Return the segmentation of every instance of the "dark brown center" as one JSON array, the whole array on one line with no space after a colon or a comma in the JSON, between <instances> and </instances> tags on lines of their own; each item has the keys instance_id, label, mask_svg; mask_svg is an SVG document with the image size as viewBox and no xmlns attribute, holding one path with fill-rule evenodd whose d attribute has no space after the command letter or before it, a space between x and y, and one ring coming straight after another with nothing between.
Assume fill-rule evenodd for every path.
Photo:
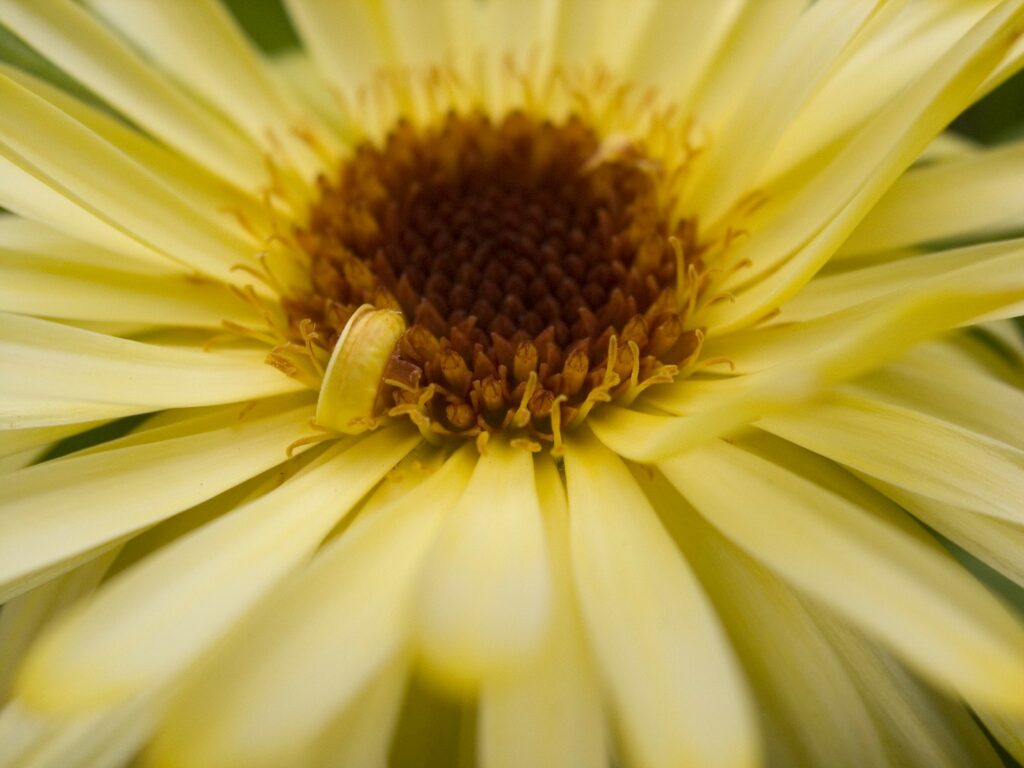
<instances>
[{"instance_id":1,"label":"dark brown center","mask_svg":"<svg viewBox=\"0 0 1024 768\"><path fill-rule=\"evenodd\" d=\"M321 180L320 197L298 239L311 257L312 291L286 303L295 334L304 318L316 323L319 343L330 351L353 311L363 304L402 310L409 325L387 368L379 402L384 410L405 414L439 434L475 435L482 431L521 429L534 440L557 439L557 431L578 422L596 402L612 399L657 378L664 380L696 347L695 333L685 331L677 271L694 260L695 248L685 222L670 231L656 165L628 147L608 157L597 135L577 118L557 125L514 113L495 123L482 116L453 116L430 130L399 124L381 146L363 144L345 161L336 181Z\"/></svg>"}]
</instances>

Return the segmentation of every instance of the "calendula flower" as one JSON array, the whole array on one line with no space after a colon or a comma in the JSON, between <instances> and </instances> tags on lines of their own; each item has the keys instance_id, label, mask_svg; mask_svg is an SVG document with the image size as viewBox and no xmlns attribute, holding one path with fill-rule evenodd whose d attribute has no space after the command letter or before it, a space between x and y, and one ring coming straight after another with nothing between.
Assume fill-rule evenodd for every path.
<instances>
[{"instance_id":1,"label":"calendula flower","mask_svg":"<svg viewBox=\"0 0 1024 768\"><path fill-rule=\"evenodd\" d=\"M1023 142L987 149L941 132L960 112L1024 66L1024 0L799 0L602 2L586 0L287 0L304 52L267 60L215 0L0 0L0 21L27 46L68 75L69 89L5 64L0 78L0 306L0 445L4 458L0 500L0 764L7 766L644 766L1001 766L996 745L1024 760L1024 632L1019 616L950 553L950 542L1018 586L1024 584L1024 347L1009 321L1024 304ZM67 454L65 438L85 432L89 446Z\"/></svg>"}]
</instances>

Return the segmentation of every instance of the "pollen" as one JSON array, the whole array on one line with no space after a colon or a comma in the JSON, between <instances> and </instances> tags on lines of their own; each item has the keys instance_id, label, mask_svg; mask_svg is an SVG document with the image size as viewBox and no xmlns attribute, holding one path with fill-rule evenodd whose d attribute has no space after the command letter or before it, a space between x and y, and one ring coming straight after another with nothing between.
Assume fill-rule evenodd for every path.
<instances>
[{"instance_id":1,"label":"pollen","mask_svg":"<svg viewBox=\"0 0 1024 768\"><path fill-rule=\"evenodd\" d=\"M666 194L659 165L634 147L601 137L578 117L554 124L516 112L496 121L482 115L452 115L429 129L400 122L380 144L365 143L355 149L333 176L319 179L319 197L296 238L310 258L310 289L285 302L294 337L331 353L356 311L365 306L402 313L406 324L382 369L374 416L409 417L428 435L469 437L509 430L532 442L560 443L560 431L577 425L600 402L631 400L649 385L670 380L697 355L702 331L687 326L687 306L692 304L690 277L702 270L692 222L670 218L676 201Z\"/></svg>"}]
</instances>

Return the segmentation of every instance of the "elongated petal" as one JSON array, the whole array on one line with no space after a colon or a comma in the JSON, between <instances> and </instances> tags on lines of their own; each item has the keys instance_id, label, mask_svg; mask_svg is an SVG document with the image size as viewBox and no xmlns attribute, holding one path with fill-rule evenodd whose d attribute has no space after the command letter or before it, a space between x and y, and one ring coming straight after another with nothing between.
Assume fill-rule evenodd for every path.
<instances>
[{"instance_id":1,"label":"elongated petal","mask_svg":"<svg viewBox=\"0 0 1024 768\"><path fill-rule=\"evenodd\" d=\"M261 159L255 148L149 66L129 47L78 5L67 0L5 0L0 6L0 21L132 120L206 167L216 170L220 175L247 190L257 190L265 183Z\"/></svg>"},{"instance_id":2,"label":"elongated petal","mask_svg":"<svg viewBox=\"0 0 1024 768\"><path fill-rule=\"evenodd\" d=\"M773 323L803 322L839 312L846 308L867 302L877 297L898 295L908 290L913 290L923 282L977 263L981 268L988 260L1024 253L1024 240L1016 239L924 254L912 254L884 263L815 278L790 301L783 305ZM1024 309L1019 301L997 311L993 317L1013 317Z\"/></svg>"},{"instance_id":3,"label":"elongated petal","mask_svg":"<svg viewBox=\"0 0 1024 768\"><path fill-rule=\"evenodd\" d=\"M806 592L823 601L890 645L904 660L936 680L990 704L1024 712L1024 629L987 591L953 561L841 497L773 463L727 443L713 443L658 465L669 479L712 524L757 559Z\"/></svg>"},{"instance_id":4,"label":"elongated petal","mask_svg":"<svg viewBox=\"0 0 1024 768\"><path fill-rule=\"evenodd\" d=\"M93 591L107 572L119 551L115 548L61 576L51 580L7 602L0 614L0 698L8 699L16 669L42 629L82 598Z\"/></svg>"},{"instance_id":5,"label":"elongated petal","mask_svg":"<svg viewBox=\"0 0 1024 768\"><path fill-rule=\"evenodd\" d=\"M706 766L743 766L757 763L756 739L747 693L730 645L699 583L622 461L589 436L569 443L566 458L570 519L570 542L573 571L589 642L622 727L628 755L637 766L695 765Z\"/></svg>"},{"instance_id":6,"label":"elongated petal","mask_svg":"<svg viewBox=\"0 0 1024 768\"><path fill-rule=\"evenodd\" d=\"M849 385L849 389L868 397L931 416L1024 450L1024 392L977 366L967 365L947 342L935 342L919 346L897 361Z\"/></svg>"},{"instance_id":7,"label":"elongated petal","mask_svg":"<svg viewBox=\"0 0 1024 768\"><path fill-rule=\"evenodd\" d=\"M635 44L632 56L624 66L625 77L630 80L658 88L680 103L687 103L732 26L741 12L743 3L732 0L696 0L681 4L673 0L657 0L647 18L647 27Z\"/></svg>"},{"instance_id":8,"label":"elongated petal","mask_svg":"<svg viewBox=\"0 0 1024 768\"><path fill-rule=\"evenodd\" d=\"M549 629L551 614L551 577L544 532L534 480L533 460L528 451L495 440L479 460L468 487L442 529L427 558L416 602L416 637L424 665L436 676L454 686L471 689L483 680L514 675L536 653Z\"/></svg>"},{"instance_id":9,"label":"elongated petal","mask_svg":"<svg viewBox=\"0 0 1024 768\"><path fill-rule=\"evenodd\" d=\"M868 482L907 510L926 525L1008 578L1024 587L1024 526L1008 522L943 503L868 477Z\"/></svg>"},{"instance_id":10,"label":"elongated petal","mask_svg":"<svg viewBox=\"0 0 1024 768\"><path fill-rule=\"evenodd\" d=\"M126 272L83 265L57 258L47 259L4 251L0 245L0 311L72 320L133 323L150 326L175 326L220 329L225 320L257 327L264 321L223 286L199 281L182 275L162 276L144 276Z\"/></svg>"},{"instance_id":11,"label":"elongated petal","mask_svg":"<svg viewBox=\"0 0 1024 768\"><path fill-rule=\"evenodd\" d=\"M335 87L350 94L370 76L389 64L389 54L383 20L371 3L360 0L344 3L336 3L329 0L285 0L285 4L306 48L313 57L324 76ZM337 45L339 32L345 36L346 45Z\"/></svg>"},{"instance_id":12,"label":"elongated petal","mask_svg":"<svg viewBox=\"0 0 1024 768\"><path fill-rule=\"evenodd\" d=\"M134 239L176 261L229 282L238 280L230 268L250 259L255 248L252 243L193 213L190 205L169 186L78 122L7 76L0 74L0 94L6 107L0 115L0 154L29 174ZM189 221L189 227L181 227L182 220Z\"/></svg>"},{"instance_id":13,"label":"elongated petal","mask_svg":"<svg viewBox=\"0 0 1024 768\"><path fill-rule=\"evenodd\" d=\"M847 253L872 252L895 249L911 245L980 234L998 229L1018 230L1024 227L1024 206L1016 193L1024 166L1024 142L1019 141L976 153L954 161L939 163L910 171L899 180L858 227L842 249ZM954 188L957 194L948 194Z\"/></svg>"},{"instance_id":14,"label":"elongated petal","mask_svg":"<svg viewBox=\"0 0 1024 768\"><path fill-rule=\"evenodd\" d=\"M186 3L166 3L148 0L89 0L89 5L98 11L104 19L149 55L180 82L228 117L240 133L246 134L253 143L266 149L286 148L289 164L311 179L319 169L309 146L301 144L293 132L296 128L314 129L313 120L300 115L295 105L270 77L265 64L223 6L212 0L192 0ZM318 141L322 144L329 137L318 130Z\"/></svg>"},{"instance_id":15,"label":"elongated petal","mask_svg":"<svg viewBox=\"0 0 1024 768\"><path fill-rule=\"evenodd\" d=\"M840 155L792 198L779 203L784 207L772 221L734 251L735 264L749 257L753 266L736 274L736 281L760 279L747 290L737 294L735 304L712 303L697 320L717 334L751 324L780 306L810 280L883 193L933 138L969 101L977 87L1005 53L1020 32L1024 3L1015 0L1001 5L974 28L924 76L877 116L857 137L847 143Z\"/></svg>"},{"instance_id":16,"label":"elongated petal","mask_svg":"<svg viewBox=\"0 0 1024 768\"><path fill-rule=\"evenodd\" d=\"M190 766L226 765L240 761L257 767L308 763L310 750L321 733L407 645L411 599L422 557L448 509L454 504L470 474L474 457L464 449L433 475L394 501L362 517L322 552L310 566L287 583L242 624L183 691L153 752L157 762L173 763L172 755L187 754ZM339 461L335 471L348 478L350 469ZM362 451L365 440L356 442L353 452Z\"/></svg>"},{"instance_id":17,"label":"elongated petal","mask_svg":"<svg viewBox=\"0 0 1024 768\"><path fill-rule=\"evenodd\" d=\"M54 718L40 715L16 700L10 702L0 713L0 760L6 766L21 768L100 768L113 765L124 765L142 747L159 718L160 707L147 698L107 712L89 714L74 718Z\"/></svg>"},{"instance_id":18,"label":"elongated petal","mask_svg":"<svg viewBox=\"0 0 1024 768\"><path fill-rule=\"evenodd\" d=\"M553 575L553 611L552 628L547 641L533 664L514 679L485 685L480 695L478 754L482 768L515 768L519 766L599 768L608 764L605 725L600 696L589 654L584 646L575 598L572 592L568 542L568 514L564 486L557 469L549 458L538 459L537 472L538 493L547 529Z\"/></svg>"},{"instance_id":19,"label":"elongated petal","mask_svg":"<svg viewBox=\"0 0 1024 768\"><path fill-rule=\"evenodd\" d=\"M183 669L291 570L308 558L326 534L368 490L419 441L413 430L388 430L330 452L280 488L224 516L143 561L73 613L40 642L28 659L17 684L20 696L40 710L60 712L81 712L117 704L156 687ZM295 702L303 699L272 696L263 701ZM277 615L275 626L284 629L290 624ZM246 636L244 645L252 649L253 638ZM225 691L239 692L238 686L224 686ZM192 615L193 621L180 622L182 615Z\"/></svg>"},{"instance_id":20,"label":"elongated petal","mask_svg":"<svg viewBox=\"0 0 1024 768\"><path fill-rule=\"evenodd\" d=\"M197 406L247 400L300 390L302 385L264 363L265 352L217 353L157 346L121 339L27 317L3 314L0 326L0 393L4 394L0 410L0 427L23 428L115 417L165 408Z\"/></svg>"},{"instance_id":21,"label":"elongated petal","mask_svg":"<svg viewBox=\"0 0 1024 768\"><path fill-rule=\"evenodd\" d=\"M757 699L768 765L845 766L884 765L886 759L879 731L845 667L798 596L783 581L732 544L701 517L659 473L643 487L669 531L701 579L736 649Z\"/></svg>"},{"instance_id":22,"label":"elongated petal","mask_svg":"<svg viewBox=\"0 0 1024 768\"><path fill-rule=\"evenodd\" d=\"M914 289L894 298L884 297L812 322L743 333L725 339L706 353L729 357L739 371L752 370L757 373L727 383L720 397L706 387L704 409L691 411L686 402L687 381L678 385L676 407L669 402L673 397L665 392L656 396L667 408L687 415L673 419L606 405L589 417L592 428L601 439L620 454L636 460L649 461L684 451L688 446L724 434L769 413L784 410L805 401L828 386L870 371L923 339L1024 298L1024 284L1017 284L1013 271L1020 256L1013 254L998 257L922 282Z\"/></svg>"},{"instance_id":23,"label":"elongated petal","mask_svg":"<svg viewBox=\"0 0 1024 768\"><path fill-rule=\"evenodd\" d=\"M765 180L777 178L807 161L842 146L842 139L859 130L904 89L927 72L977 23L998 4L998 0L963 2L959 0L936 0L932 2L890 3L904 6L892 23L884 26L862 41L797 118L765 172ZM1007 64L1007 56L985 82ZM892 61L900 61L900 67L892 67Z\"/></svg>"},{"instance_id":24,"label":"elongated petal","mask_svg":"<svg viewBox=\"0 0 1024 768\"><path fill-rule=\"evenodd\" d=\"M205 432L88 454L30 467L7 476L0 490L0 598L6 599L46 579L46 569L80 555L89 556L95 547L106 546L233 486L285 460L288 445L306 434L313 408L306 406L254 414L231 425Z\"/></svg>"},{"instance_id":25,"label":"elongated petal","mask_svg":"<svg viewBox=\"0 0 1024 768\"><path fill-rule=\"evenodd\" d=\"M88 210L39 179L28 169L22 167L0 154L0 206L18 216L0 215L0 222L6 223L21 217L78 239L120 254L129 254L137 259L174 264L164 256L125 234L93 211Z\"/></svg>"},{"instance_id":26,"label":"elongated petal","mask_svg":"<svg viewBox=\"0 0 1024 768\"><path fill-rule=\"evenodd\" d=\"M733 201L743 194L762 169L786 128L806 101L830 74L835 64L864 25L885 5L878 0L821 0L804 13L777 47L749 88L748 96L711 148L712 156L707 163L707 178L692 192L696 199L687 203L696 206L705 222L714 222Z\"/></svg>"},{"instance_id":27,"label":"elongated petal","mask_svg":"<svg viewBox=\"0 0 1024 768\"><path fill-rule=\"evenodd\" d=\"M957 768L970 765L980 768L1000 768L1003 764L971 713L962 701L939 695L919 680L880 647L816 606L808 606L820 628L841 657L875 717L884 738L888 759L896 764L924 768Z\"/></svg>"},{"instance_id":28,"label":"elongated petal","mask_svg":"<svg viewBox=\"0 0 1024 768\"><path fill-rule=\"evenodd\" d=\"M366 766L370 768L384 768L388 765L391 742L398 722L412 670L409 653L403 653L387 663L385 667L364 689L359 696L316 742L310 764L316 768L348 768L352 766Z\"/></svg>"},{"instance_id":29,"label":"elongated petal","mask_svg":"<svg viewBox=\"0 0 1024 768\"><path fill-rule=\"evenodd\" d=\"M1024 522L1020 501L1024 494L1024 451L928 415L854 394L835 394L797 412L775 415L757 422L761 428L865 474L896 486L943 502L1016 523ZM883 440L886 448L883 452L877 448Z\"/></svg>"}]
</instances>

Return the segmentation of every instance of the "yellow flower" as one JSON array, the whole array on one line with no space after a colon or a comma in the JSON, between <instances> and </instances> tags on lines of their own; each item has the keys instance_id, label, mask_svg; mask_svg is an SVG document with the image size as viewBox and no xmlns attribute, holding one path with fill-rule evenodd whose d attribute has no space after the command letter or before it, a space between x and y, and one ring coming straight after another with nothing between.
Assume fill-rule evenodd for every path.
<instances>
[{"instance_id":1,"label":"yellow flower","mask_svg":"<svg viewBox=\"0 0 1024 768\"><path fill-rule=\"evenodd\" d=\"M1024 240L998 238L1022 229L1023 142L989 149L941 132L962 110L1024 66L1024 0L728 0L445 0L287 0L305 51L268 61L214 0L0 0L0 22L85 88L71 92L5 64L0 72L0 252L0 688L0 766L445 766L1000 766L993 739L1024 761L1024 632L1020 619L949 553L947 541L1024 586L1024 345L1008 322L1024 305ZM111 421L121 435L58 458L51 446Z\"/></svg>"}]
</instances>

